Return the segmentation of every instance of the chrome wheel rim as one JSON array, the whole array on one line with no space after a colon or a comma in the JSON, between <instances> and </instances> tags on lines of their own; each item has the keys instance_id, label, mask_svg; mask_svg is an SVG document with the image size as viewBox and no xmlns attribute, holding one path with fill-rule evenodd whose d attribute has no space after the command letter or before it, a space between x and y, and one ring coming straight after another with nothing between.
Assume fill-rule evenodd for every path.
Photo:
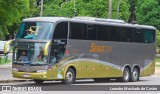
<instances>
[{"instance_id":1,"label":"chrome wheel rim","mask_svg":"<svg viewBox=\"0 0 160 94\"><path fill-rule=\"evenodd\" d=\"M67 72L66 76L66 80L69 82L71 82L73 80L73 76L72 72L68 71L70 72Z\"/></svg>"},{"instance_id":2,"label":"chrome wheel rim","mask_svg":"<svg viewBox=\"0 0 160 94\"><path fill-rule=\"evenodd\" d=\"M137 79L138 78L138 74L137 71L133 71L132 75L134 79Z\"/></svg>"},{"instance_id":3,"label":"chrome wheel rim","mask_svg":"<svg viewBox=\"0 0 160 94\"><path fill-rule=\"evenodd\" d=\"M127 81L129 78L129 73L130 72L126 71L124 73L124 79Z\"/></svg>"}]
</instances>

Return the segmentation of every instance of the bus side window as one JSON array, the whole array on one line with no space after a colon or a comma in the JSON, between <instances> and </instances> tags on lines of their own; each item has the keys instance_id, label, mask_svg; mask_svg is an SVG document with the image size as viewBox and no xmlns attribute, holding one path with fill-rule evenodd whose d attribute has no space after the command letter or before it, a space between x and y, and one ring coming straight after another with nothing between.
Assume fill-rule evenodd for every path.
<instances>
[{"instance_id":1,"label":"bus side window","mask_svg":"<svg viewBox=\"0 0 160 94\"><path fill-rule=\"evenodd\" d=\"M67 39L68 31L68 23L66 22L60 22L62 23L58 23L53 34L54 34L53 37L53 39Z\"/></svg>"},{"instance_id":2,"label":"bus side window","mask_svg":"<svg viewBox=\"0 0 160 94\"><path fill-rule=\"evenodd\" d=\"M134 36L134 42L140 43L144 43L144 35L142 30L140 29L135 29Z\"/></svg>"},{"instance_id":3,"label":"bus side window","mask_svg":"<svg viewBox=\"0 0 160 94\"><path fill-rule=\"evenodd\" d=\"M71 22L70 25L70 39L83 39L83 24L79 23L75 23Z\"/></svg>"},{"instance_id":4,"label":"bus side window","mask_svg":"<svg viewBox=\"0 0 160 94\"><path fill-rule=\"evenodd\" d=\"M88 25L88 40L96 40L96 26L94 25Z\"/></svg>"},{"instance_id":5,"label":"bus side window","mask_svg":"<svg viewBox=\"0 0 160 94\"><path fill-rule=\"evenodd\" d=\"M154 41L154 32L151 30L143 29L144 35L144 42L147 43L153 43Z\"/></svg>"},{"instance_id":6,"label":"bus side window","mask_svg":"<svg viewBox=\"0 0 160 94\"><path fill-rule=\"evenodd\" d=\"M102 25L98 25L96 26L97 30L97 40L104 41L109 41L109 26L105 25L107 26L104 25L100 26Z\"/></svg>"},{"instance_id":7,"label":"bus side window","mask_svg":"<svg viewBox=\"0 0 160 94\"><path fill-rule=\"evenodd\" d=\"M132 42L133 40L133 31L134 29L133 28L129 28L123 27L122 30L122 42Z\"/></svg>"},{"instance_id":8,"label":"bus side window","mask_svg":"<svg viewBox=\"0 0 160 94\"><path fill-rule=\"evenodd\" d=\"M121 28L117 26L110 26L110 41L119 41L120 43L121 39L121 31L120 33L121 29Z\"/></svg>"}]
</instances>

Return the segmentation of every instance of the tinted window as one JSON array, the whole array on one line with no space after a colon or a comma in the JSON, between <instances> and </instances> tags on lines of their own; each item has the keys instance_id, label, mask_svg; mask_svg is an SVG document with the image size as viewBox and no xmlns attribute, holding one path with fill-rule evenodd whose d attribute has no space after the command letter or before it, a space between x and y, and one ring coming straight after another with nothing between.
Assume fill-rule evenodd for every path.
<instances>
[{"instance_id":1,"label":"tinted window","mask_svg":"<svg viewBox=\"0 0 160 94\"><path fill-rule=\"evenodd\" d=\"M108 41L109 39L109 26L99 25L97 25L97 40Z\"/></svg>"},{"instance_id":2,"label":"tinted window","mask_svg":"<svg viewBox=\"0 0 160 94\"><path fill-rule=\"evenodd\" d=\"M83 37L84 35L83 39L86 40L88 39L88 33L87 24L83 24Z\"/></svg>"},{"instance_id":3,"label":"tinted window","mask_svg":"<svg viewBox=\"0 0 160 94\"><path fill-rule=\"evenodd\" d=\"M134 31L133 30L135 29L131 28L123 27L121 31L122 35L122 42L132 42L133 40L133 33Z\"/></svg>"},{"instance_id":4,"label":"tinted window","mask_svg":"<svg viewBox=\"0 0 160 94\"><path fill-rule=\"evenodd\" d=\"M94 25L88 25L88 40L96 40L96 26Z\"/></svg>"},{"instance_id":5,"label":"tinted window","mask_svg":"<svg viewBox=\"0 0 160 94\"><path fill-rule=\"evenodd\" d=\"M62 23L58 23L56 27L54 32L53 39L67 39L68 31L68 23L66 22L60 22Z\"/></svg>"},{"instance_id":6,"label":"tinted window","mask_svg":"<svg viewBox=\"0 0 160 94\"><path fill-rule=\"evenodd\" d=\"M133 39L134 42L143 43L144 41L144 35L142 30L140 29L136 29L134 33L134 41Z\"/></svg>"},{"instance_id":7,"label":"tinted window","mask_svg":"<svg viewBox=\"0 0 160 94\"><path fill-rule=\"evenodd\" d=\"M18 39L26 39L41 40L47 40L51 39L51 37L53 30L54 24L49 22L23 22L20 27L18 33L16 37Z\"/></svg>"},{"instance_id":8,"label":"tinted window","mask_svg":"<svg viewBox=\"0 0 160 94\"><path fill-rule=\"evenodd\" d=\"M154 30L151 30L143 29L144 35L144 42L147 43L153 43L155 40L155 34Z\"/></svg>"},{"instance_id":9,"label":"tinted window","mask_svg":"<svg viewBox=\"0 0 160 94\"><path fill-rule=\"evenodd\" d=\"M119 27L111 26L110 29L110 41L121 41L121 28Z\"/></svg>"},{"instance_id":10,"label":"tinted window","mask_svg":"<svg viewBox=\"0 0 160 94\"><path fill-rule=\"evenodd\" d=\"M79 23L70 23L70 38L73 39L83 39L83 24Z\"/></svg>"}]
</instances>

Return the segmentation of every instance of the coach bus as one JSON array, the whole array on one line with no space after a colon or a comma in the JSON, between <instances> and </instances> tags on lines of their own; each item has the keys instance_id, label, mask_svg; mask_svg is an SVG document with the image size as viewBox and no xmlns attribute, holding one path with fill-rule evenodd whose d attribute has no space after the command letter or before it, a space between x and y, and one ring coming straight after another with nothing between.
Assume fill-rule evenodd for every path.
<instances>
[{"instance_id":1,"label":"coach bus","mask_svg":"<svg viewBox=\"0 0 160 94\"><path fill-rule=\"evenodd\" d=\"M76 17L72 18L58 17L36 17L30 18L23 19L18 32L16 38L13 42L14 46L13 51L13 58L12 73L13 77L19 78L32 79L37 83L42 83L45 81L59 80L66 84L70 84L74 83L76 79L93 79L96 81L100 81L108 79L115 78L125 82L131 81L134 82L139 80L139 77L148 76L154 74L155 68L155 55L156 51L155 40L156 28L152 26L133 24L126 23L122 20L110 19L97 18L91 17Z\"/></svg>"}]
</instances>

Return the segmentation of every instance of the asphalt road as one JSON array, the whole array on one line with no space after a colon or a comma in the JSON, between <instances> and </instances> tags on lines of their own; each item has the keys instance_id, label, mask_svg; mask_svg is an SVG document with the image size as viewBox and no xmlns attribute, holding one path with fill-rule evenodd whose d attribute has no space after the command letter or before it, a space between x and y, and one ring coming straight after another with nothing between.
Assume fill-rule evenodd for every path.
<instances>
[{"instance_id":1,"label":"asphalt road","mask_svg":"<svg viewBox=\"0 0 160 94\"><path fill-rule=\"evenodd\" d=\"M152 75L154 76L142 77L141 76L140 81L136 82L129 82L125 83L116 81L115 79L111 79L110 81L104 82L95 82L91 79L80 80L76 80L75 84L69 85L65 85L60 82L62 81L47 81L42 84L36 84L32 81L28 82L20 82L4 83L0 83L0 85L6 86L7 85L12 86L12 85L20 87L42 87L42 91L44 92L39 92L39 94L43 94L45 93L44 90L47 91L51 91L46 93L47 94L82 94L82 90L84 94L135 94L135 91L137 93L136 94L160 94L160 91L152 90L154 91L136 91L137 90L129 91L112 91L108 90L108 88L115 87L119 86L123 88L124 87L132 86L137 87L137 86L141 88L143 85L143 87L147 87L147 85L151 85L152 88L152 85L160 85L160 77L158 76L156 76ZM32 93L26 92L23 93L26 94L30 94ZM159 87L160 89L160 86L156 86ZM35 92L36 91L32 92L35 93ZM13 94L15 93L13 92L12 92ZM3 94L5 94L4 92ZM57 92L59 93L56 93Z\"/></svg>"},{"instance_id":2,"label":"asphalt road","mask_svg":"<svg viewBox=\"0 0 160 94\"><path fill-rule=\"evenodd\" d=\"M153 76L141 77L140 76L140 81L136 82L126 82L126 83L117 81L114 79L109 80L111 81L101 82L95 82L94 80L90 79L76 80L77 81L73 84L71 85L160 85L160 78L159 76L151 75ZM27 85L25 86L29 85L28 86L30 85L35 86L33 85L38 86L37 84L36 84L32 81L29 82L18 82L12 83L14 82L8 83L0 83L2 85ZM46 81L42 84L40 84L40 86L42 85L46 86L45 85L49 86L53 86L64 85L60 82L62 81ZM5 73L3 70L4 74L5 74Z\"/></svg>"}]
</instances>

